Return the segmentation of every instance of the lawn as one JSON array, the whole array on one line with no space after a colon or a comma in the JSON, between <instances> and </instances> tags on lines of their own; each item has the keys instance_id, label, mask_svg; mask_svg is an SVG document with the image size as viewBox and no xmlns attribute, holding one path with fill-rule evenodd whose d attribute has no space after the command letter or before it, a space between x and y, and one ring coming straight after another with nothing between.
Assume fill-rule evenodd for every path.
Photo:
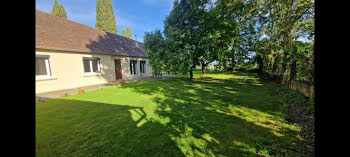
<instances>
[{"instance_id":1,"label":"lawn","mask_svg":"<svg viewBox=\"0 0 350 157\"><path fill-rule=\"evenodd\" d=\"M190 81L186 75L164 80L137 82L130 83L117 87L110 87L102 89L50 100L36 104L36 150L37 156L153 156L271 156L302 156L303 146L310 141L300 136L301 128L297 125L287 123L282 108L281 97L273 94L281 86L277 83L260 81L255 74L238 72L233 74L226 72L209 71L206 75L202 75L197 70L194 74L194 80ZM246 83L242 82L244 75L249 79Z\"/></svg>"}]
</instances>

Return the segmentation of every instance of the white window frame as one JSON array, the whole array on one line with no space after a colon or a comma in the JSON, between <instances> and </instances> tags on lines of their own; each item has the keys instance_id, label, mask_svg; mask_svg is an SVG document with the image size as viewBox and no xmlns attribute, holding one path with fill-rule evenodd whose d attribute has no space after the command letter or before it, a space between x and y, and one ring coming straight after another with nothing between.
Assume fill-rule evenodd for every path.
<instances>
[{"instance_id":1,"label":"white window frame","mask_svg":"<svg viewBox=\"0 0 350 157\"><path fill-rule=\"evenodd\" d=\"M83 57L83 68L84 74L88 75L92 75L101 74L100 62L100 58L88 57ZM85 60L89 60L90 72L85 72L84 61ZM93 68L92 63L93 60L96 60L97 62L97 72L93 72Z\"/></svg>"},{"instance_id":2,"label":"white window frame","mask_svg":"<svg viewBox=\"0 0 350 157\"><path fill-rule=\"evenodd\" d=\"M36 55L36 58L41 58L45 59L45 63L47 75L36 75L36 79L38 80L39 79L51 78L52 77L51 74L50 64L49 60L50 56L48 55Z\"/></svg>"}]
</instances>

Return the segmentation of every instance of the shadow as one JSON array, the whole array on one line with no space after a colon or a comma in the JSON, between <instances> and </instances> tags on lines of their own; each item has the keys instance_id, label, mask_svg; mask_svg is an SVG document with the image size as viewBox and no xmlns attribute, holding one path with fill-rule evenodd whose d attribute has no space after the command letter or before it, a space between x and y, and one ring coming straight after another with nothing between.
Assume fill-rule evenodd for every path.
<instances>
[{"instance_id":1,"label":"shadow","mask_svg":"<svg viewBox=\"0 0 350 157\"><path fill-rule=\"evenodd\" d=\"M45 102L40 102L36 104L36 152L37 156L184 156L175 143L171 140L169 136L162 132L167 132L167 128L161 124L151 119L147 119L147 114L142 107L134 107L127 105L111 104L87 101L74 100L67 98L52 99ZM143 125L138 124L143 121Z\"/></svg>"},{"instance_id":2,"label":"shadow","mask_svg":"<svg viewBox=\"0 0 350 157\"><path fill-rule=\"evenodd\" d=\"M300 146L306 141L298 136L299 130L292 126L287 124L278 116L279 107L273 105L273 97L269 97L271 85L267 84L260 86L254 85L260 82L253 79L242 85L241 76L234 77L230 74L223 74L221 78L208 75L190 81L186 78L171 78L164 80L136 82L123 85L81 95L49 100L44 103L38 103L36 115L37 143L36 148L38 156L181 156L279 156L298 155L303 156Z\"/></svg>"},{"instance_id":3,"label":"shadow","mask_svg":"<svg viewBox=\"0 0 350 157\"><path fill-rule=\"evenodd\" d=\"M136 45L134 40L115 34L109 33L110 32L105 32L93 38L91 38L89 44L85 45L91 52L105 54L117 55L121 56L136 57L147 57L147 56L142 47L142 43L140 42L135 42L138 44Z\"/></svg>"},{"instance_id":4,"label":"shadow","mask_svg":"<svg viewBox=\"0 0 350 157\"><path fill-rule=\"evenodd\" d=\"M298 129L286 124L281 117L281 106L275 106L276 99L270 96L272 84L255 85L261 83L256 79L252 79L245 83L242 82L241 77L237 78L225 78L221 79L210 77L210 75L205 75L196 78L191 81L186 78L182 77L150 82L139 82L123 86L122 88L131 88L134 92L150 95L154 95L153 102L157 103L156 114L160 117L169 118L170 122L165 125L169 128L167 133L176 142L178 146L186 156L215 156L219 155L230 156L257 156L266 153L270 155L283 156L292 154L296 154L300 155L300 146L305 140L298 136L299 132ZM246 73L237 72L236 75L242 75L247 76ZM255 77L255 74L247 74L251 77ZM233 75L228 73L224 75Z\"/></svg>"},{"instance_id":5,"label":"shadow","mask_svg":"<svg viewBox=\"0 0 350 157\"><path fill-rule=\"evenodd\" d=\"M147 60L146 67L146 74L141 74L140 67L140 61L146 61L145 57L148 57L143 48L143 43L115 34L107 32L99 32L93 36L89 37L89 42L84 46L91 52L99 54L105 54L113 56L108 56L110 60L105 60L105 66L113 70L105 70L107 75L112 75L104 77L111 82L115 81L115 64L113 58L121 59L121 63L122 79L126 80L128 79L132 79L130 68L130 60L137 60L136 70L138 77L145 76L151 76L151 67Z\"/></svg>"}]
</instances>

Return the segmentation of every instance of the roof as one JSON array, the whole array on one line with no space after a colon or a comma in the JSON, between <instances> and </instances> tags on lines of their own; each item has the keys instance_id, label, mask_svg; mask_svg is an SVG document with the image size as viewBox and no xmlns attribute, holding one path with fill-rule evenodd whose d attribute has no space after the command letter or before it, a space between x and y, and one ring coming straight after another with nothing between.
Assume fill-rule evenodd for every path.
<instances>
[{"instance_id":1,"label":"roof","mask_svg":"<svg viewBox=\"0 0 350 157\"><path fill-rule=\"evenodd\" d=\"M142 43L136 41L137 45L135 44L135 40L130 39L125 37L100 30L81 24L59 17L37 10L36 11L36 48L49 49L69 51L78 52L90 53L105 54L122 56L139 57L148 57L144 50L143 51Z\"/></svg>"}]
</instances>

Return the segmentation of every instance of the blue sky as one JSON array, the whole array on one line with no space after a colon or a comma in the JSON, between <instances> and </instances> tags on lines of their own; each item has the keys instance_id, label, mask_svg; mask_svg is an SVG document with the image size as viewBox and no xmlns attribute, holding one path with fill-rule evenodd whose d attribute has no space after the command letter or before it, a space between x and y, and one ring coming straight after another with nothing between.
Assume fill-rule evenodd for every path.
<instances>
[{"instance_id":1,"label":"blue sky","mask_svg":"<svg viewBox=\"0 0 350 157\"><path fill-rule=\"evenodd\" d=\"M133 36L136 35L138 41L143 42L144 32L148 32L157 29L163 30L164 26L163 22L170 12L172 8L173 4L173 0L112 0L117 27L119 36L121 34L122 30L128 26L131 28ZM94 28L96 20L96 0L56 0L63 5L66 10L67 14L67 19L72 21L86 25ZM36 9L45 12L50 13L55 0L36 0Z\"/></svg>"}]
</instances>

